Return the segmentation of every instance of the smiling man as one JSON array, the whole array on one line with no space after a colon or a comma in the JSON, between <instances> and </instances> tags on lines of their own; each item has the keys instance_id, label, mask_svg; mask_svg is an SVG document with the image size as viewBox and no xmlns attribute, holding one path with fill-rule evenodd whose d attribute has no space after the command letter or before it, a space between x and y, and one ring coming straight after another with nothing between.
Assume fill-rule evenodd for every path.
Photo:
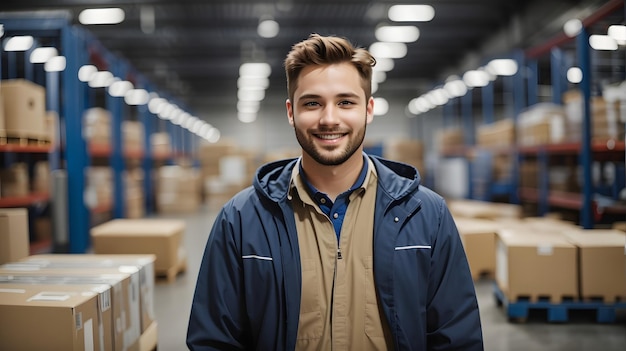
<instances>
[{"instance_id":1,"label":"smiling man","mask_svg":"<svg viewBox=\"0 0 626 351\"><path fill-rule=\"evenodd\" d=\"M252 186L236 195L220 211L211 230L200 269L189 322L187 344L193 350L483 350L482 333L474 287L458 232L445 203L440 196L421 185L418 171L411 166L364 154L363 148L366 126L372 121L374 104L371 94L371 76L375 60L366 50L354 47L346 39L313 35L293 47L285 59L288 91L287 116L302 150L302 157L266 164L258 170Z\"/></svg>"}]
</instances>

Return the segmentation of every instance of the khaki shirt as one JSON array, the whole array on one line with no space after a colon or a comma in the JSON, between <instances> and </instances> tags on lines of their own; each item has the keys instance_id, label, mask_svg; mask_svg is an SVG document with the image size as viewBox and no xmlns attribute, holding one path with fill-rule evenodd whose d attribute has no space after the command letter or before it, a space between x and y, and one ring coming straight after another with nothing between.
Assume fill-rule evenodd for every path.
<instances>
[{"instance_id":1,"label":"khaki shirt","mask_svg":"<svg viewBox=\"0 0 626 351\"><path fill-rule=\"evenodd\" d=\"M299 164L294 167L290 192L290 198L293 202L302 267L302 290L300 314L296 350L393 350L392 337L377 299L373 271L373 222L377 182L377 175L373 164L369 159L368 173L362 186L351 193L341 232L339 246L332 222L310 196L299 174Z\"/></svg>"}]
</instances>

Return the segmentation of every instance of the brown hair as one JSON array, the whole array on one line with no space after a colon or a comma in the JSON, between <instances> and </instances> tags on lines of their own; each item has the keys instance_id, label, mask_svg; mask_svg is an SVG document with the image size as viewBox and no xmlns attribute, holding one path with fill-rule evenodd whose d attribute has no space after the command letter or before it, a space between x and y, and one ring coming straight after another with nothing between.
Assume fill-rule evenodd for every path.
<instances>
[{"instance_id":1,"label":"brown hair","mask_svg":"<svg viewBox=\"0 0 626 351\"><path fill-rule=\"evenodd\" d=\"M367 100L371 97L371 90L372 68L376 62L373 56L366 50L362 48L356 48L347 40L343 38L331 36L323 36L316 34L311 34L309 38L294 45L288 54L284 62L287 80L287 86L289 99L293 102L293 96L297 86L299 74L304 67L312 65L327 65L347 62L352 63L359 73L361 77L362 85Z\"/></svg>"}]
</instances>

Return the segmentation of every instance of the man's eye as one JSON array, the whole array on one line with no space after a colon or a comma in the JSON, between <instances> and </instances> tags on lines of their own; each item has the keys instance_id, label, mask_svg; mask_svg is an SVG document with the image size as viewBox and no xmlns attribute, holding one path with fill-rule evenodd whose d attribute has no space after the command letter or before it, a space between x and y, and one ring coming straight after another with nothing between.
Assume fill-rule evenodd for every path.
<instances>
[{"instance_id":1,"label":"man's eye","mask_svg":"<svg viewBox=\"0 0 626 351\"><path fill-rule=\"evenodd\" d=\"M310 107L319 105L318 103L314 101L312 101L304 103L304 106L306 106Z\"/></svg>"},{"instance_id":2,"label":"man's eye","mask_svg":"<svg viewBox=\"0 0 626 351\"><path fill-rule=\"evenodd\" d=\"M351 101L342 101L338 104L341 105L351 105L354 103Z\"/></svg>"}]
</instances>

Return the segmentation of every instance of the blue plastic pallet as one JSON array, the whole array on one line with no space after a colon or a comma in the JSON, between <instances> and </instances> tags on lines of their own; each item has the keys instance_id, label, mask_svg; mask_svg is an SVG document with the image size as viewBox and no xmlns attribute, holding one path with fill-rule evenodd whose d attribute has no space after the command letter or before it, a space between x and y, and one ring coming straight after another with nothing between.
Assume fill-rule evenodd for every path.
<instances>
[{"instance_id":1,"label":"blue plastic pallet","mask_svg":"<svg viewBox=\"0 0 626 351\"><path fill-rule=\"evenodd\" d=\"M523 319L528 317L529 310L533 309L544 310L547 312L547 318L548 322L569 322L569 311L574 310L596 310L596 323L614 323L616 319L616 311L622 309L626 309L626 302L619 302L607 304L599 301L566 301L559 303L552 303L548 300L540 300L536 302L532 302L527 300L522 300L514 302L510 302L496 284L494 284L494 294L497 301L506 311L508 318L513 319Z\"/></svg>"}]
</instances>

